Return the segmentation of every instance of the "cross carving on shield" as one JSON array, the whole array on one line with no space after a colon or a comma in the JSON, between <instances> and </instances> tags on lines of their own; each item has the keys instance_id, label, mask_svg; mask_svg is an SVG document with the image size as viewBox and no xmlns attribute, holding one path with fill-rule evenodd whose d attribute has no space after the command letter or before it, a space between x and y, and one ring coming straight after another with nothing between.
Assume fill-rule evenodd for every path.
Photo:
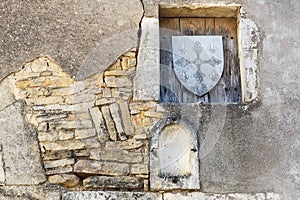
<instances>
[{"instance_id":1,"label":"cross carving on shield","mask_svg":"<svg viewBox=\"0 0 300 200\"><path fill-rule=\"evenodd\" d=\"M197 95L201 96L208 92L217 84L221 77L223 72L224 66L223 45L222 40L222 36L172 36L173 62L174 70L177 77L184 87L193 93Z\"/></svg>"}]
</instances>

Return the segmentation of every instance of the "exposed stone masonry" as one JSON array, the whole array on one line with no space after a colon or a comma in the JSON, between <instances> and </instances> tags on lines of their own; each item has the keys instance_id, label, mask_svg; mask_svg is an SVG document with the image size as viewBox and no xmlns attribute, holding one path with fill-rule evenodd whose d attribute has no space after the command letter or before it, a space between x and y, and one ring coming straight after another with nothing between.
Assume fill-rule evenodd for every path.
<instances>
[{"instance_id":1,"label":"exposed stone masonry","mask_svg":"<svg viewBox=\"0 0 300 200\"><path fill-rule=\"evenodd\" d=\"M83 187L87 189L111 189L148 190L149 182L149 136L150 130L154 123L164 116L164 110L159 107L155 101L141 102L132 102L133 79L136 67L136 51L132 50L122 56L107 70L103 73L98 73L83 81L75 81L66 73L50 57L40 57L25 64L22 70L10 76L10 80L15 86L15 95L18 100L23 99L26 103L26 116L29 122L33 124L37 131L44 169L50 184L59 184L65 187Z\"/></svg>"}]
</instances>

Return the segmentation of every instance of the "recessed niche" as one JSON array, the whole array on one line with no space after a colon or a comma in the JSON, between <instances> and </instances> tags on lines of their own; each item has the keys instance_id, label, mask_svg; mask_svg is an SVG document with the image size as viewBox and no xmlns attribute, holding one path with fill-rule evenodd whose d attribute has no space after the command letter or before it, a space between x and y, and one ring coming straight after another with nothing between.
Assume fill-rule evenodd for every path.
<instances>
[{"instance_id":1,"label":"recessed niche","mask_svg":"<svg viewBox=\"0 0 300 200\"><path fill-rule=\"evenodd\" d=\"M241 76L238 49L238 36L237 32L238 26L239 10L239 6L214 6L210 7L204 6L185 7L161 5L159 11L160 16L159 20L160 32L160 102L185 103L192 103L200 101L204 103L238 103L242 102ZM216 85L207 92L203 94L196 94L188 88L186 86L174 71L174 62L172 54L175 49L172 44L172 37L177 36L215 36L217 35L222 36L224 59L221 61L224 62L224 69L221 76ZM205 71L204 67L199 65L199 71ZM196 86L202 83L196 80L194 84ZM194 66L193 62L184 67ZM197 70L193 73L197 76ZM193 48L193 46L189 46L186 48ZM198 67L189 67L193 69Z\"/></svg>"},{"instance_id":2,"label":"recessed niche","mask_svg":"<svg viewBox=\"0 0 300 200\"><path fill-rule=\"evenodd\" d=\"M197 134L192 131L188 124L181 120L174 122L168 122L170 119L162 119L159 123L158 121L156 128L152 132L150 151L150 186L151 190L160 190L183 189L189 190L190 189L200 189L199 174L199 167Z\"/></svg>"}]
</instances>

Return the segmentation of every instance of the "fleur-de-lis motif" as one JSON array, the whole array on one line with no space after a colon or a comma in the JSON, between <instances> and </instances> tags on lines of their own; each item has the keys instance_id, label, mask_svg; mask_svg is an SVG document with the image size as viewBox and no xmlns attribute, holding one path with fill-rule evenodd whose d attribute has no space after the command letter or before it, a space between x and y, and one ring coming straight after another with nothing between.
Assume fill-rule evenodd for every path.
<instances>
[{"instance_id":1,"label":"fleur-de-lis motif","mask_svg":"<svg viewBox=\"0 0 300 200\"><path fill-rule=\"evenodd\" d=\"M198 41L196 41L194 45L194 46L193 50L197 53L201 53L203 49L200 42Z\"/></svg>"},{"instance_id":2,"label":"fleur-de-lis motif","mask_svg":"<svg viewBox=\"0 0 300 200\"><path fill-rule=\"evenodd\" d=\"M190 63L191 62L186 59L182 57L175 62L175 63L180 66L185 67L190 64Z\"/></svg>"},{"instance_id":3,"label":"fleur-de-lis motif","mask_svg":"<svg viewBox=\"0 0 300 200\"><path fill-rule=\"evenodd\" d=\"M185 54L187 49L186 48L183 42L180 46L180 48L178 50L183 54Z\"/></svg>"},{"instance_id":4,"label":"fleur-de-lis motif","mask_svg":"<svg viewBox=\"0 0 300 200\"><path fill-rule=\"evenodd\" d=\"M210 47L207 49L213 54L216 52L217 48L214 44L215 43L211 42Z\"/></svg>"}]
</instances>

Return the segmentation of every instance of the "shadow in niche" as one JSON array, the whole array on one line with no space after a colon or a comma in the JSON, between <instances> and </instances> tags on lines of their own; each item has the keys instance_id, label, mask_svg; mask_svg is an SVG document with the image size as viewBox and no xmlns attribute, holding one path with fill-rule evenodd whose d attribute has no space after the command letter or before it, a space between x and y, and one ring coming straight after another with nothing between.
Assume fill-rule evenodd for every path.
<instances>
[{"instance_id":1,"label":"shadow in niche","mask_svg":"<svg viewBox=\"0 0 300 200\"><path fill-rule=\"evenodd\" d=\"M182 189L200 189L199 176L198 145L197 133L193 129L180 115L180 113L176 113L177 108L174 113L158 122L152 132L150 152L150 172L151 170L150 179L151 189L155 190Z\"/></svg>"}]
</instances>

